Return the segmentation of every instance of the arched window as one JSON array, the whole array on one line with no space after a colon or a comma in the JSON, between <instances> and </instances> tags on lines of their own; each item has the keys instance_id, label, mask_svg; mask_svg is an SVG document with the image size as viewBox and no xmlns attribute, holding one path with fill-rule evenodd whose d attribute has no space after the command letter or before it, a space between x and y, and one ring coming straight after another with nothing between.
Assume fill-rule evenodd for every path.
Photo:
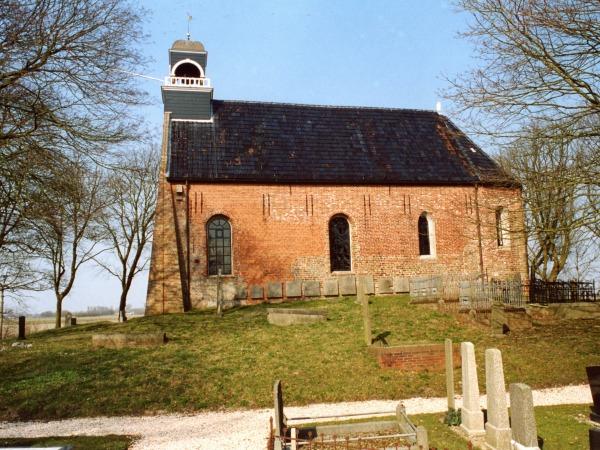
<instances>
[{"instance_id":1,"label":"arched window","mask_svg":"<svg viewBox=\"0 0 600 450\"><path fill-rule=\"evenodd\" d=\"M505 208L500 207L495 210L496 225L496 229L497 245L500 247L508 245L509 229L509 225L508 216L507 212Z\"/></svg>"},{"instance_id":2,"label":"arched window","mask_svg":"<svg viewBox=\"0 0 600 450\"><path fill-rule=\"evenodd\" d=\"M419 253L420 256L435 256L435 228L434 223L428 213L424 212L419 216L418 223Z\"/></svg>"},{"instance_id":3,"label":"arched window","mask_svg":"<svg viewBox=\"0 0 600 450\"><path fill-rule=\"evenodd\" d=\"M229 275L232 273L231 256L231 227L227 219L222 216L217 216L210 219L207 225L208 275L218 275L220 269L222 275Z\"/></svg>"},{"instance_id":4,"label":"arched window","mask_svg":"<svg viewBox=\"0 0 600 450\"><path fill-rule=\"evenodd\" d=\"M350 228L347 218L343 216L334 216L329 223L330 262L331 267L331 271L351 271L351 257L350 234Z\"/></svg>"}]
</instances>

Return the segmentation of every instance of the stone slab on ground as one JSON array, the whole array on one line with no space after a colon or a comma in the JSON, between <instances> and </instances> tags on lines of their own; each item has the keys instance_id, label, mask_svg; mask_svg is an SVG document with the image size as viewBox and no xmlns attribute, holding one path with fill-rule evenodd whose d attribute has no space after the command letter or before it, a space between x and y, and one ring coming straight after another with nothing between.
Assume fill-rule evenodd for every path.
<instances>
[{"instance_id":1,"label":"stone slab on ground","mask_svg":"<svg viewBox=\"0 0 600 450\"><path fill-rule=\"evenodd\" d=\"M389 277L383 277L378 279L377 284L377 290L379 294L392 294L393 292L393 278Z\"/></svg>"},{"instance_id":2,"label":"stone slab on ground","mask_svg":"<svg viewBox=\"0 0 600 450\"><path fill-rule=\"evenodd\" d=\"M327 320L326 312L320 310L314 309L281 308L267 308L268 313L267 318L270 324L281 326L285 326L303 324L308 324Z\"/></svg>"},{"instance_id":3,"label":"stone slab on ground","mask_svg":"<svg viewBox=\"0 0 600 450\"><path fill-rule=\"evenodd\" d=\"M267 283L267 298L272 299L278 299L283 297L283 286L281 282L271 282Z\"/></svg>"},{"instance_id":4,"label":"stone slab on ground","mask_svg":"<svg viewBox=\"0 0 600 450\"><path fill-rule=\"evenodd\" d=\"M340 295L345 296L356 295L356 277L353 275L338 275L339 293Z\"/></svg>"},{"instance_id":5,"label":"stone slab on ground","mask_svg":"<svg viewBox=\"0 0 600 450\"><path fill-rule=\"evenodd\" d=\"M366 422L326 425L320 425L316 426L317 436L321 436L330 437L335 435L339 437L347 434L360 433L375 433L383 431L392 431L397 432L399 429L399 425L397 421L370 421Z\"/></svg>"},{"instance_id":6,"label":"stone slab on ground","mask_svg":"<svg viewBox=\"0 0 600 450\"><path fill-rule=\"evenodd\" d=\"M338 281L337 279L328 279L323 282L323 295L327 297L328 296L339 296Z\"/></svg>"},{"instance_id":7,"label":"stone slab on ground","mask_svg":"<svg viewBox=\"0 0 600 450\"><path fill-rule=\"evenodd\" d=\"M264 297L264 289L262 286L258 285L252 285L250 289L250 293L251 299L256 300L260 299L261 301Z\"/></svg>"},{"instance_id":8,"label":"stone slab on ground","mask_svg":"<svg viewBox=\"0 0 600 450\"><path fill-rule=\"evenodd\" d=\"M92 348L113 348L117 349L135 347L149 347L160 346L167 342L166 333L160 332L156 332L152 333L120 333L92 334Z\"/></svg>"},{"instance_id":9,"label":"stone slab on ground","mask_svg":"<svg viewBox=\"0 0 600 450\"><path fill-rule=\"evenodd\" d=\"M302 284L302 289L304 297L320 297L321 295L320 289L320 285L319 281L304 281Z\"/></svg>"},{"instance_id":10,"label":"stone slab on ground","mask_svg":"<svg viewBox=\"0 0 600 450\"><path fill-rule=\"evenodd\" d=\"M293 280L295 281L290 281L286 282L285 290L286 292L286 297L289 298L294 298L301 297L302 295L302 282L299 280Z\"/></svg>"}]
</instances>

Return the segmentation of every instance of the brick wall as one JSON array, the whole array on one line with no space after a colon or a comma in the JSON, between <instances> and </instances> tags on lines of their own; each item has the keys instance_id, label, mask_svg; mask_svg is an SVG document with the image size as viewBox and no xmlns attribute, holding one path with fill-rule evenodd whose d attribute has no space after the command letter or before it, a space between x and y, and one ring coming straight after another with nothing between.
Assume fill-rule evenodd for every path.
<instances>
[{"instance_id":1,"label":"brick wall","mask_svg":"<svg viewBox=\"0 0 600 450\"><path fill-rule=\"evenodd\" d=\"M484 272L490 277L527 276L520 191L516 189L482 187L374 186L192 184L176 186L162 180L160 188L147 306L148 313L179 311L189 282L190 306L199 307L210 305L216 297L216 278L207 276L206 223L214 214L229 217L232 229L233 274L224 278L225 282L241 285L264 284L270 281L303 280L324 280L330 278L328 224L332 215L343 214L348 217L351 230L352 272L356 274L370 274L374 276L412 276L434 274L470 274ZM417 218L425 210L435 222L436 257L419 257L417 230ZM500 206L508 208L511 232L509 243L499 248L496 241L495 209Z\"/></svg>"},{"instance_id":2,"label":"brick wall","mask_svg":"<svg viewBox=\"0 0 600 450\"><path fill-rule=\"evenodd\" d=\"M380 367L385 368L393 368L408 371L431 370L443 370L445 367L445 349L444 344L410 344L401 346L387 347L370 347L370 351L376 355ZM453 343L453 367L460 367L461 363L460 346Z\"/></svg>"}]
</instances>

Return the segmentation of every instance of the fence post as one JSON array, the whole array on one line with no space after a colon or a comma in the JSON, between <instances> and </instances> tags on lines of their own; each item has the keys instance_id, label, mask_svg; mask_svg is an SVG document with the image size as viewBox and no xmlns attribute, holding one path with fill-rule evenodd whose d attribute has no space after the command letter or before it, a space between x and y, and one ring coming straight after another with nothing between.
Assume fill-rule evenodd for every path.
<instances>
[{"instance_id":1,"label":"fence post","mask_svg":"<svg viewBox=\"0 0 600 450\"><path fill-rule=\"evenodd\" d=\"M25 316L19 316L18 321L18 340L22 340L26 339L25 334L25 320L26 320Z\"/></svg>"}]
</instances>

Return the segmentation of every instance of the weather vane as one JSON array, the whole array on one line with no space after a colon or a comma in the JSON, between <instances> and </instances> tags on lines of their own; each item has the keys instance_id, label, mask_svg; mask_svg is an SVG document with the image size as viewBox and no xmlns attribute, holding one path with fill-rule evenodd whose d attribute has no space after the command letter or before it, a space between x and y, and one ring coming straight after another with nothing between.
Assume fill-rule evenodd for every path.
<instances>
[{"instance_id":1,"label":"weather vane","mask_svg":"<svg viewBox=\"0 0 600 450\"><path fill-rule=\"evenodd\" d=\"M187 40L190 40L190 23L192 19L192 17L188 12L187 14L187 22L188 20L187 27Z\"/></svg>"}]
</instances>

